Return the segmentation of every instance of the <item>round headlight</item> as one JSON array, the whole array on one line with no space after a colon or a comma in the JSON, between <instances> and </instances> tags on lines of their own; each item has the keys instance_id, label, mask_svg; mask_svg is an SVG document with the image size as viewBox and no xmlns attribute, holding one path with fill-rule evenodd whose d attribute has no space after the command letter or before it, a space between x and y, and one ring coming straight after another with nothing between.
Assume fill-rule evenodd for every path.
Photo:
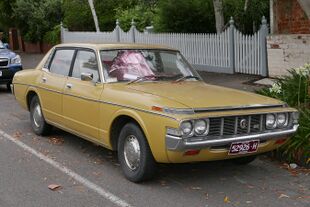
<instances>
[{"instance_id":1,"label":"round headlight","mask_svg":"<svg viewBox=\"0 0 310 207\"><path fill-rule=\"evenodd\" d=\"M207 124L206 121L202 120L197 120L196 122L195 120L194 129L195 133L198 135L202 135L206 132L207 128Z\"/></svg>"},{"instance_id":2,"label":"round headlight","mask_svg":"<svg viewBox=\"0 0 310 207\"><path fill-rule=\"evenodd\" d=\"M284 113L278 113L277 116L277 123L278 127L282 127L286 125L287 123L287 115Z\"/></svg>"},{"instance_id":3,"label":"round headlight","mask_svg":"<svg viewBox=\"0 0 310 207\"><path fill-rule=\"evenodd\" d=\"M272 129L276 128L276 116L273 114L267 114L266 117L266 128L268 129Z\"/></svg>"},{"instance_id":4,"label":"round headlight","mask_svg":"<svg viewBox=\"0 0 310 207\"><path fill-rule=\"evenodd\" d=\"M185 121L184 123L183 121L180 127L183 134L184 135L190 135L193 129L192 123L189 121Z\"/></svg>"}]
</instances>

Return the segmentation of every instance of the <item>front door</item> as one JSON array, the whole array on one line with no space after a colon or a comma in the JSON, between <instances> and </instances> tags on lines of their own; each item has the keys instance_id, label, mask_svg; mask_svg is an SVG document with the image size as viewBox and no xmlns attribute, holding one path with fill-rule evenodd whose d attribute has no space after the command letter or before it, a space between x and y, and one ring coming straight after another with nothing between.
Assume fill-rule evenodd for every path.
<instances>
[{"instance_id":1,"label":"front door","mask_svg":"<svg viewBox=\"0 0 310 207\"><path fill-rule=\"evenodd\" d=\"M73 65L71 73L66 82L64 90L63 105L63 113L65 121L65 126L81 134L93 139L102 139L99 136L99 116L100 104L99 99L103 89L103 85L100 79L97 59L94 51L86 49L78 49ZM87 75L87 74L93 76L92 80L82 80L81 78L82 74Z\"/></svg>"},{"instance_id":2,"label":"front door","mask_svg":"<svg viewBox=\"0 0 310 207\"><path fill-rule=\"evenodd\" d=\"M47 120L61 125L63 124L62 107L62 100L64 87L70 70L71 64L74 54L75 50L69 49L62 49L58 48L50 56L47 62L44 66L42 75L39 81L39 86L38 88L40 96L40 101L42 106L43 114Z\"/></svg>"}]
</instances>

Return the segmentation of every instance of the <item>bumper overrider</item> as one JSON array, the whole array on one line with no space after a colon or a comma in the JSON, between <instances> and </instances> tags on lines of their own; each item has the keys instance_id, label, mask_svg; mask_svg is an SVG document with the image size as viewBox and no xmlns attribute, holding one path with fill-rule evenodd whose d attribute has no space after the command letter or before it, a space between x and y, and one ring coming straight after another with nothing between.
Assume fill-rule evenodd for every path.
<instances>
[{"instance_id":1,"label":"bumper overrider","mask_svg":"<svg viewBox=\"0 0 310 207\"><path fill-rule=\"evenodd\" d=\"M219 122L219 127L220 135L211 135L197 136L185 137L181 135L176 135L172 134L167 131L166 136L166 146L167 150L172 151L182 151L194 149L204 149L212 147L229 146L232 144L230 143L242 142L254 140L258 140L261 142L270 141L268 140L286 139L295 133L298 129L298 112L294 112L292 113L287 113L288 117L287 126L281 128L267 129L263 128L265 125L266 115L247 116L249 125L248 129L245 129L245 133L239 133L238 119L240 117L232 117L237 121L232 123L235 125L232 128L232 134L226 134L222 132L226 130L223 123L226 118L217 118L224 121ZM251 116L253 120L255 116L261 116L260 121L256 121L261 125L259 130L252 133L251 132L252 127L254 124L251 125Z\"/></svg>"}]
</instances>

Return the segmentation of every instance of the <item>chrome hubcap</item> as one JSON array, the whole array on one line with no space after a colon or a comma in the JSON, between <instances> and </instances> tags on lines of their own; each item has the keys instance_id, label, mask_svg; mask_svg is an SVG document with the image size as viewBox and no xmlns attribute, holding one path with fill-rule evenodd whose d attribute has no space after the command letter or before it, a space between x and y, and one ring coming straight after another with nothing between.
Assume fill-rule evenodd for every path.
<instances>
[{"instance_id":1,"label":"chrome hubcap","mask_svg":"<svg viewBox=\"0 0 310 207\"><path fill-rule=\"evenodd\" d=\"M39 104L37 104L34 109L33 114L33 120L36 127L39 128L41 125L42 119L42 115L41 108Z\"/></svg>"},{"instance_id":2,"label":"chrome hubcap","mask_svg":"<svg viewBox=\"0 0 310 207\"><path fill-rule=\"evenodd\" d=\"M124 155L125 161L127 165L130 169L134 171L135 170L139 167L140 161L140 146L138 140L134 135L130 135L125 139L124 148Z\"/></svg>"}]
</instances>

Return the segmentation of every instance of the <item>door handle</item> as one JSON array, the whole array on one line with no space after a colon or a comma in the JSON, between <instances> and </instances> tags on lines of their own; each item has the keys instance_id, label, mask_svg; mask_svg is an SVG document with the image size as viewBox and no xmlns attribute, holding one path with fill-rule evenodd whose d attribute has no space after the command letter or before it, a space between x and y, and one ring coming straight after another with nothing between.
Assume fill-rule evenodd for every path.
<instances>
[{"instance_id":1,"label":"door handle","mask_svg":"<svg viewBox=\"0 0 310 207\"><path fill-rule=\"evenodd\" d=\"M71 89L73 85L71 83L67 83L66 86L67 88Z\"/></svg>"},{"instance_id":2,"label":"door handle","mask_svg":"<svg viewBox=\"0 0 310 207\"><path fill-rule=\"evenodd\" d=\"M44 76L42 79L42 83L43 81L45 83L47 80L46 76L45 78Z\"/></svg>"}]
</instances>

